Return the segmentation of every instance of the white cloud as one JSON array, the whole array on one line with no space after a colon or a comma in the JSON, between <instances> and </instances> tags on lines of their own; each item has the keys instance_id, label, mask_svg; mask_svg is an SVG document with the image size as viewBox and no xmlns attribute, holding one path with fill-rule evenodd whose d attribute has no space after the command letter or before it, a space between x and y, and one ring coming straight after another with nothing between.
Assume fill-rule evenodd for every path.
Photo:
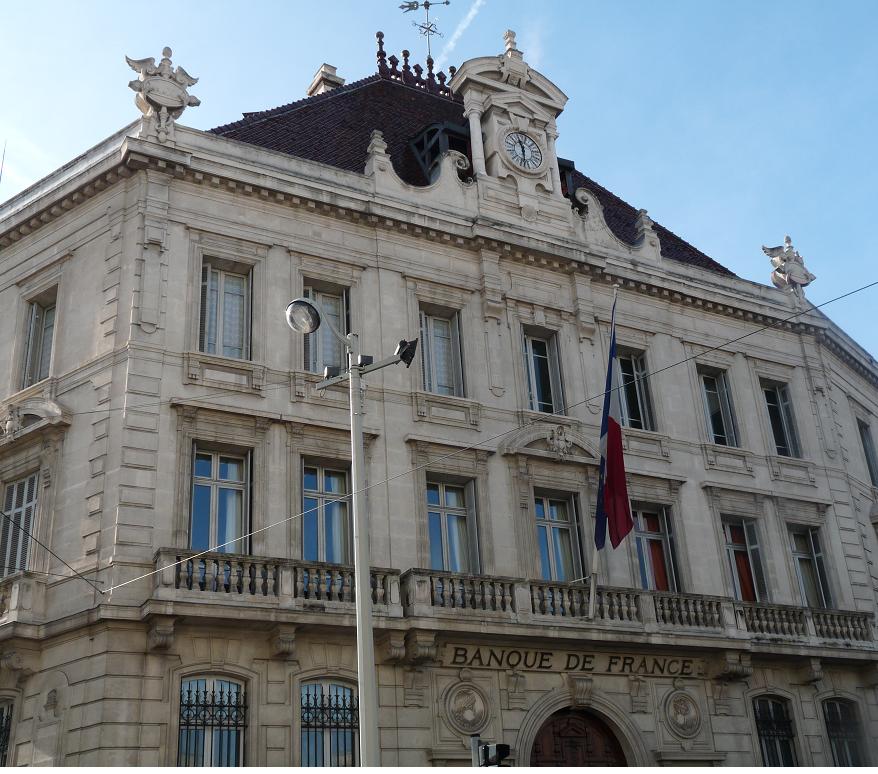
<instances>
[{"instance_id":1,"label":"white cloud","mask_svg":"<svg viewBox=\"0 0 878 774\"><path fill-rule=\"evenodd\" d=\"M441 68L447 60L448 56L453 52L459 40L470 25L479 11L484 5L487 0L475 0L466 15L457 26L440 53L436 61L436 69Z\"/></svg>"}]
</instances>

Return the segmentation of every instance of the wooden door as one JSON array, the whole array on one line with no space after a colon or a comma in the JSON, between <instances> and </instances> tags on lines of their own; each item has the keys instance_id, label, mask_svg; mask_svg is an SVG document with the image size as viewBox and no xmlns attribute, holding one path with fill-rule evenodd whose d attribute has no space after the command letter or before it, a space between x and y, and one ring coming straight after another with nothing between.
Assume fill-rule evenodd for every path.
<instances>
[{"instance_id":1,"label":"wooden door","mask_svg":"<svg viewBox=\"0 0 878 774\"><path fill-rule=\"evenodd\" d=\"M554 714L539 731L533 745L530 766L626 766L627 762L618 741L610 729L602 720L586 712L567 709Z\"/></svg>"}]
</instances>

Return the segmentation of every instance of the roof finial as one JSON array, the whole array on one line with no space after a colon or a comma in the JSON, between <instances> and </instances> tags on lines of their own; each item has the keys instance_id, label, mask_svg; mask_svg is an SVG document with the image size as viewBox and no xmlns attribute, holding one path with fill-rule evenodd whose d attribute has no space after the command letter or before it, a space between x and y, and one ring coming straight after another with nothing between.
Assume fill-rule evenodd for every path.
<instances>
[{"instance_id":1,"label":"roof finial","mask_svg":"<svg viewBox=\"0 0 878 774\"><path fill-rule=\"evenodd\" d=\"M384 33L381 31L376 32L376 37L378 44L377 56L378 70L381 75L386 75L387 71L386 54L384 48Z\"/></svg>"},{"instance_id":2,"label":"roof finial","mask_svg":"<svg viewBox=\"0 0 878 774\"><path fill-rule=\"evenodd\" d=\"M505 54L508 57L514 57L518 59L522 59L522 52L517 49L516 40L516 33L511 30L507 30L504 34Z\"/></svg>"}]
</instances>

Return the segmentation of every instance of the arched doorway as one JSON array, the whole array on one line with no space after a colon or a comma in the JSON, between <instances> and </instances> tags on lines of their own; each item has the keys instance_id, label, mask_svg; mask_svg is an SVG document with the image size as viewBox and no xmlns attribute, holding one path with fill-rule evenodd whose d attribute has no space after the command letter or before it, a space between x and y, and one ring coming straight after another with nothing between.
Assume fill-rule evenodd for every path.
<instances>
[{"instance_id":1,"label":"arched doorway","mask_svg":"<svg viewBox=\"0 0 878 774\"><path fill-rule=\"evenodd\" d=\"M572 709L564 709L552 715L537 734L532 748L530 766L626 766L627 762L619 742L606 723L596 716L586 712Z\"/></svg>"}]
</instances>

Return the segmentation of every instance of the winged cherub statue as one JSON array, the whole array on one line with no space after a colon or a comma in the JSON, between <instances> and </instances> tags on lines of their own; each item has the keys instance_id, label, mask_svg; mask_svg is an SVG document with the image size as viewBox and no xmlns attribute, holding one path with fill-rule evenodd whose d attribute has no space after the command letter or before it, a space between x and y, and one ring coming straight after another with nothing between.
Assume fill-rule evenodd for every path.
<instances>
[{"instance_id":1,"label":"winged cherub statue","mask_svg":"<svg viewBox=\"0 0 878 774\"><path fill-rule=\"evenodd\" d=\"M171 60L172 50L166 46L162 52L162 59L156 67L154 57L136 60L126 57L126 61L131 68L139 74L139 78L129 82L129 87L137 93L135 103L146 117L156 117L158 138L162 143L168 138L173 129L172 122L180 116L187 106L200 106L200 99L188 94L187 89L199 81L187 73L181 66L173 67Z\"/></svg>"},{"instance_id":2,"label":"winged cherub statue","mask_svg":"<svg viewBox=\"0 0 878 774\"><path fill-rule=\"evenodd\" d=\"M772 283L779 289L789 291L800 297L804 297L803 288L811 283L817 277L806 269L801 255L793 248L790 236L786 235L783 246L771 247L762 246L763 251L770 259L773 269L771 276Z\"/></svg>"}]
</instances>

